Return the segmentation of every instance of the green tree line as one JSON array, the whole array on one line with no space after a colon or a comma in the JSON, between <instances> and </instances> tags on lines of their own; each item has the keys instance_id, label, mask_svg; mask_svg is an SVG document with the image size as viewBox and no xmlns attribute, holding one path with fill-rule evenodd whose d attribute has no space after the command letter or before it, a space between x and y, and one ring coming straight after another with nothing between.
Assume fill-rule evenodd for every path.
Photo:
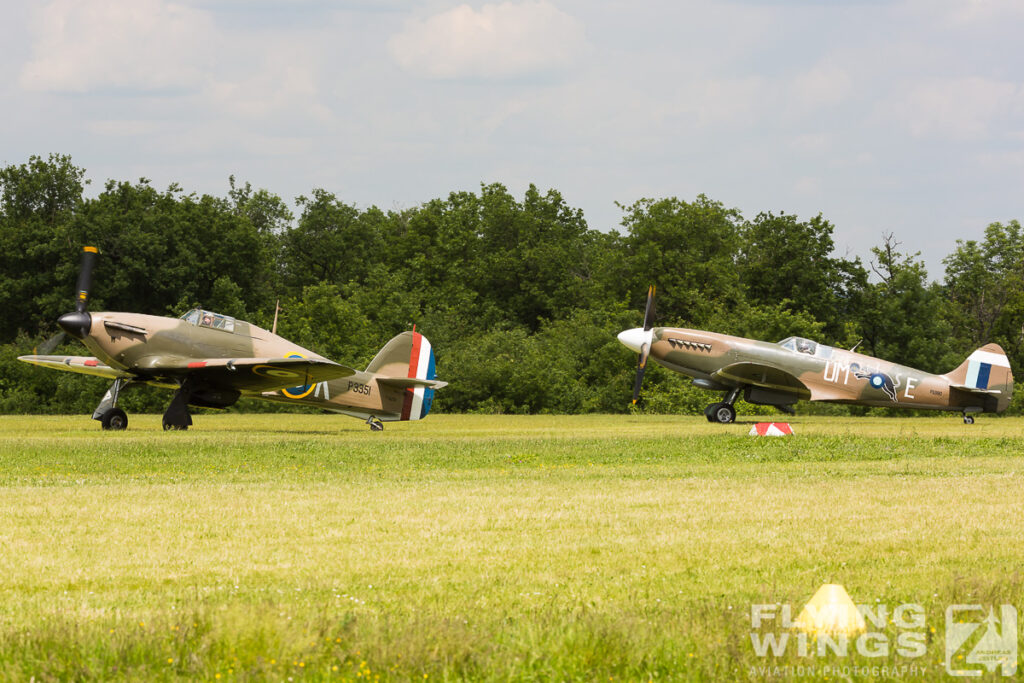
<instances>
[{"instance_id":1,"label":"green tree line","mask_svg":"<svg viewBox=\"0 0 1024 683\"><path fill-rule=\"evenodd\" d=\"M279 334L331 358L361 368L387 339L415 324L434 344L440 377L451 383L435 400L437 410L518 413L628 411L636 356L617 342L617 332L640 324L648 285L658 285L657 324L699 328L769 340L801 335L931 371L948 372L977 347L993 340L1004 347L1015 369L1024 361L1024 234L1018 221L991 224L975 239L960 241L945 261L945 280L931 281L920 258L891 235L882 235L867 263L836 254L830 221L765 211L750 218L712 198L646 198L622 207L621 230L608 233L589 228L582 211L568 205L560 193L531 186L520 199L499 184L482 185L478 192L456 192L405 210L363 209L322 188L296 199L294 213L280 196L230 179L227 196L196 195L175 184L161 191L144 178L135 182L108 180L97 196L86 196L85 172L68 156L55 154L0 168L0 412L91 412L105 388L98 379L47 371L16 362L57 332L56 317L70 310L82 244L100 248L90 308L176 316L197 305L269 327L280 300ZM713 398L678 375L652 367L644 383L648 410L697 411ZM167 393L139 390L127 401L130 410L163 410ZM65 342L54 353L82 354L83 346Z\"/></svg>"}]
</instances>

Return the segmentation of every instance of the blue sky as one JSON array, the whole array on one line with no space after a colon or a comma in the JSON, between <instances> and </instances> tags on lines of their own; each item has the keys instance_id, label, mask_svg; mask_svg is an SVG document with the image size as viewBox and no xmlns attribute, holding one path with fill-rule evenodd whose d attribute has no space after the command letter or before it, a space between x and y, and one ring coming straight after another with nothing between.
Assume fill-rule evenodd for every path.
<instances>
[{"instance_id":1,"label":"blue sky","mask_svg":"<svg viewBox=\"0 0 1024 683\"><path fill-rule=\"evenodd\" d=\"M935 278L957 238L979 238L989 222L1024 218L1024 3L1014 0L868 0L857 2L786 0L637 2L565 0L511 0L504 2L265 0L44 0L38 3L3 2L0 90L5 106L0 163L22 163L32 154L69 153L100 189L104 180L150 178L158 188L177 181L188 191L226 194L229 174L290 199L320 186L359 206L407 207L485 182L501 182L519 195L529 183L556 188L600 230L618 228L621 204L648 197L707 195L752 217L760 210L784 211L808 218L820 212L835 224L838 251L863 256L889 231L910 251L920 251Z\"/></svg>"}]
</instances>

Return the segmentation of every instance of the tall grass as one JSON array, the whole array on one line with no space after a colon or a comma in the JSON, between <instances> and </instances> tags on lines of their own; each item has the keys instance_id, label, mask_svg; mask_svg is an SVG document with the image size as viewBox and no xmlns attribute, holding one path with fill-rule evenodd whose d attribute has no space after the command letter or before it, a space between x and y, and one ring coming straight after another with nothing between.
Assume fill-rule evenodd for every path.
<instances>
[{"instance_id":1,"label":"tall grass","mask_svg":"<svg viewBox=\"0 0 1024 683\"><path fill-rule=\"evenodd\" d=\"M130 432L106 434L85 417L0 417L0 677L37 680L460 679L512 680L705 679L760 677L757 666L820 664L918 665L927 679L942 677L943 609L953 602L1013 603L1022 608L1022 421L983 419L968 428L957 419L799 419L793 439L747 438L748 425L717 426L692 418L636 416L526 417L438 416L372 433L355 420L321 415L203 415L189 433L162 433L158 416L133 416ZM924 658L771 658L757 657L751 645L751 603L790 603L797 609L825 582L843 583L856 602L924 605L930 646Z\"/></svg>"}]
</instances>

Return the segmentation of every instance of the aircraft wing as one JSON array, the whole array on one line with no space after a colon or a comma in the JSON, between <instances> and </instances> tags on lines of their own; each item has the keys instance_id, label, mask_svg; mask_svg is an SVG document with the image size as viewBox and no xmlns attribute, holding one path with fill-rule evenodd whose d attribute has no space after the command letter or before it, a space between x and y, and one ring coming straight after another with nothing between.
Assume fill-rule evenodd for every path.
<instances>
[{"instance_id":1,"label":"aircraft wing","mask_svg":"<svg viewBox=\"0 0 1024 683\"><path fill-rule=\"evenodd\" d=\"M806 396L811 392L797 377L785 370L766 364L745 361L731 364L723 367L711 374L712 379L732 384L743 384L752 385L794 393Z\"/></svg>"},{"instance_id":2,"label":"aircraft wing","mask_svg":"<svg viewBox=\"0 0 1024 683\"><path fill-rule=\"evenodd\" d=\"M270 391L297 386L304 386L354 374L355 370L328 360L303 358L215 358L201 359L162 355L144 357L134 366L142 373L160 377L193 377L203 384L246 391Z\"/></svg>"},{"instance_id":3,"label":"aircraft wing","mask_svg":"<svg viewBox=\"0 0 1024 683\"><path fill-rule=\"evenodd\" d=\"M135 377L132 373L106 365L94 357L76 356L31 355L17 357L20 361L48 368L102 377L110 379L125 379Z\"/></svg>"}]
</instances>

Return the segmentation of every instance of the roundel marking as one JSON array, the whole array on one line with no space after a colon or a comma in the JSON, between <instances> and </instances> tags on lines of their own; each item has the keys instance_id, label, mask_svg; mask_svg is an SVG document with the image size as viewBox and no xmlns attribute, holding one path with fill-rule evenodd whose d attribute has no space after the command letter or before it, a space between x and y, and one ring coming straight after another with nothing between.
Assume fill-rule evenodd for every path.
<instances>
[{"instance_id":1,"label":"roundel marking","mask_svg":"<svg viewBox=\"0 0 1024 683\"><path fill-rule=\"evenodd\" d=\"M884 376L879 373L871 375L870 380L871 386L877 389L883 387L885 380Z\"/></svg>"},{"instance_id":2,"label":"roundel marking","mask_svg":"<svg viewBox=\"0 0 1024 683\"><path fill-rule=\"evenodd\" d=\"M311 384L303 386L298 386L282 389L282 394L288 398L297 399L305 398L307 396L313 391L315 384ZM286 356L286 358L306 358L302 354L296 353L291 353ZM290 376L299 376L295 373L291 373Z\"/></svg>"},{"instance_id":3,"label":"roundel marking","mask_svg":"<svg viewBox=\"0 0 1024 683\"><path fill-rule=\"evenodd\" d=\"M252 368L253 372L258 375L284 379L299 378L299 374L289 370L267 365L257 365Z\"/></svg>"}]
</instances>

